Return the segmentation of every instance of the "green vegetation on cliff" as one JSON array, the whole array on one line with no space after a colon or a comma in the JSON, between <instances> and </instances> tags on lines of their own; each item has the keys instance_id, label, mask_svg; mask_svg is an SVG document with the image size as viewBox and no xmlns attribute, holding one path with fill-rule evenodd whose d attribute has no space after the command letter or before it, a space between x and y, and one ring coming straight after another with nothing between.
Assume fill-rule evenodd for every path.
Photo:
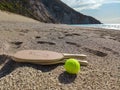
<instances>
[{"instance_id":1,"label":"green vegetation on cliff","mask_svg":"<svg viewBox=\"0 0 120 90\"><path fill-rule=\"evenodd\" d=\"M0 3L0 9L2 10L11 12L24 15L24 16L28 16L33 18L32 12L31 12L27 9L27 5L28 7L29 5L27 0L1 0ZM35 19L35 18L34 17L34 19Z\"/></svg>"}]
</instances>

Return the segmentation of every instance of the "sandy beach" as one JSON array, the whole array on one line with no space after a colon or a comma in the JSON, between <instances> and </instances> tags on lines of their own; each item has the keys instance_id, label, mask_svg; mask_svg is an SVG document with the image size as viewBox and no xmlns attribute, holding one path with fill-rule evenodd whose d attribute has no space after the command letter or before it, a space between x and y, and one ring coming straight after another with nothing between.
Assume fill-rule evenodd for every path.
<instances>
[{"instance_id":1,"label":"sandy beach","mask_svg":"<svg viewBox=\"0 0 120 90\"><path fill-rule=\"evenodd\" d=\"M17 15L12 14L4 12L0 12L0 54L1 52L0 59L0 90L119 90L120 86L120 31L114 30L103 29L93 28L77 27L59 24L51 24L39 23L38 21ZM48 50L60 52L65 53L80 53L88 55L86 60L90 63L89 64L88 66L81 66L81 70L79 74L75 75L71 75L65 72L64 65L65 64L60 64L48 66L45 66L27 63L22 63L14 62L11 58L1 54L8 53L15 53L16 51L23 50L28 50L26 49L44 50Z\"/></svg>"},{"instance_id":2,"label":"sandy beach","mask_svg":"<svg viewBox=\"0 0 120 90\"><path fill-rule=\"evenodd\" d=\"M2 22L6 22L4 21L9 22L30 22L37 23L39 22L35 20L24 16L18 15L20 14L14 14L9 12L3 11L0 10L0 21Z\"/></svg>"}]
</instances>

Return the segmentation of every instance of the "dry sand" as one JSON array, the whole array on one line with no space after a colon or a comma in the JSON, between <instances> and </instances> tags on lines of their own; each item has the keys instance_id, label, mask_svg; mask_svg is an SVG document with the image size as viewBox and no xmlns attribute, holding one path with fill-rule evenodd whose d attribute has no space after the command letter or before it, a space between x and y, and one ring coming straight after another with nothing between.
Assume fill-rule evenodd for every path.
<instances>
[{"instance_id":1,"label":"dry sand","mask_svg":"<svg viewBox=\"0 0 120 90\"><path fill-rule=\"evenodd\" d=\"M17 51L25 49L36 49L49 50L61 52L72 53L82 53L88 55L87 60L89 63L88 67L81 66L81 71L79 74L75 75L70 75L66 73L62 63L60 64L48 66L44 66L32 64L24 63L19 63L15 62L8 57L3 55L0 56L0 90L119 90L120 86L120 35L120 31L108 30L102 29L90 28L74 27L65 25L47 24L42 23L24 22L10 22L6 21L2 22L1 20L0 25L0 52L3 53L14 53Z\"/></svg>"},{"instance_id":2,"label":"dry sand","mask_svg":"<svg viewBox=\"0 0 120 90\"><path fill-rule=\"evenodd\" d=\"M38 23L38 21L27 17L16 14L10 13L11 12L1 11L0 9L0 21L5 22L3 21L12 22L31 22Z\"/></svg>"}]
</instances>

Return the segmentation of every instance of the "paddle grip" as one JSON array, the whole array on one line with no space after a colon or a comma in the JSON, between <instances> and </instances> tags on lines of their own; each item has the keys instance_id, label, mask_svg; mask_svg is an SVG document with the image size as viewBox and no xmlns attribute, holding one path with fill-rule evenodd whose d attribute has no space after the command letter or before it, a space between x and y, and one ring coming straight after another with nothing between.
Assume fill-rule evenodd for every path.
<instances>
[{"instance_id":1,"label":"paddle grip","mask_svg":"<svg viewBox=\"0 0 120 90\"><path fill-rule=\"evenodd\" d=\"M66 58L77 58L82 59L86 59L87 56L83 54L73 54L63 53L65 59Z\"/></svg>"}]
</instances>

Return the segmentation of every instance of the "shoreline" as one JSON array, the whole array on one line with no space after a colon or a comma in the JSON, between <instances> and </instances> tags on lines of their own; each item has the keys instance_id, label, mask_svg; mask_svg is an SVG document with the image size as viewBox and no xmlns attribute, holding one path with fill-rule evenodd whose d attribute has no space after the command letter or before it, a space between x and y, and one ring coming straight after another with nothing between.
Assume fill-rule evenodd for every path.
<instances>
[{"instance_id":1,"label":"shoreline","mask_svg":"<svg viewBox=\"0 0 120 90\"><path fill-rule=\"evenodd\" d=\"M91 28L97 28L106 29L110 30L108 29L115 30L120 30L120 24L77 24L73 25L70 26L73 26L84 27L82 28L86 27Z\"/></svg>"}]
</instances>

